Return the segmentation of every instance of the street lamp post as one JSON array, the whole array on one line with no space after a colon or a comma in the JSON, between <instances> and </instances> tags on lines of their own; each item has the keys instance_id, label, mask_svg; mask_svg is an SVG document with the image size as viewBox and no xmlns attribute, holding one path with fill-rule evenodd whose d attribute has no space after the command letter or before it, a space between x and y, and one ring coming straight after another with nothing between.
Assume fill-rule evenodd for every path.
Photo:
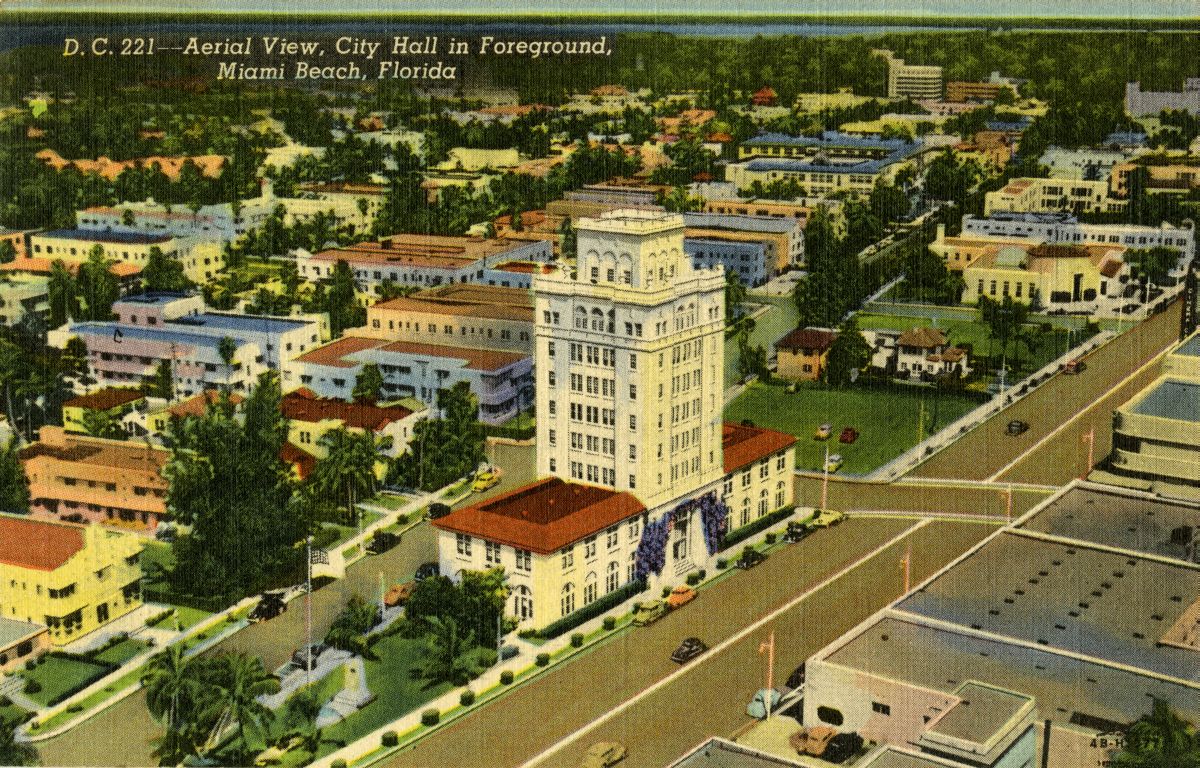
<instances>
[{"instance_id":1,"label":"street lamp post","mask_svg":"<svg viewBox=\"0 0 1200 768\"><path fill-rule=\"evenodd\" d=\"M768 641L760 644L759 649L760 656L765 652L767 656L766 685L766 690L764 698L765 715L765 719L769 719L771 714L772 699L774 691L773 684L774 655L775 651L775 634L772 629Z\"/></svg>"}]
</instances>

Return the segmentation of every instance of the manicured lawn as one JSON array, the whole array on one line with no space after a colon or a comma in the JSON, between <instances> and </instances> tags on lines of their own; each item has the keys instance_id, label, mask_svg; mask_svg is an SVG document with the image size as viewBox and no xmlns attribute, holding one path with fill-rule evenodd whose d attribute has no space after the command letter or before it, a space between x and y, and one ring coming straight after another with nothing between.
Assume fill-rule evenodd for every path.
<instances>
[{"instance_id":1,"label":"manicured lawn","mask_svg":"<svg viewBox=\"0 0 1200 768\"><path fill-rule=\"evenodd\" d=\"M420 638L412 639L395 635L381 639L372 648L379 661L366 661L366 677L369 688L377 698L363 709L346 719L325 729L324 737L329 740L350 742L420 707L453 687L449 682L430 687L425 680L414 677L413 671L424 652L424 641ZM320 754L328 754L336 749L335 744L323 743Z\"/></svg>"},{"instance_id":2,"label":"manicured lawn","mask_svg":"<svg viewBox=\"0 0 1200 768\"><path fill-rule=\"evenodd\" d=\"M161 568L168 571L175 566L175 559L169 544L156 541L150 541L145 544L141 552L139 560L143 572L149 577L149 581L154 582L153 575Z\"/></svg>"},{"instance_id":3,"label":"manicured lawn","mask_svg":"<svg viewBox=\"0 0 1200 768\"><path fill-rule=\"evenodd\" d=\"M14 704L10 704L6 706L0 706L0 723L18 723L23 721L27 713L24 709Z\"/></svg>"},{"instance_id":4,"label":"manicured lawn","mask_svg":"<svg viewBox=\"0 0 1200 768\"><path fill-rule=\"evenodd\" d=\"M50 701L59 699L85 687L108 672L107 667L82 660L52 656L46 656L45 661L31 670L22 673L27 680L35 680L43 687L40 692L27 694L29 698L43 705L49 705Z\"/></svg>"},{"instance_id":5,"label":"manicured lawn","mask_svg":"<svg viewBox=\"0 0 1200 768\"><path fill-rule=\"evenodd\" d=\"M473 482L473 478L466 478L449 487L446 492L441 496L445 499L449 499L457 497L470 488Z\"/></svg>"},{"instance_id":6,"label":"manicured lawn","mask_svg":"<svg viewBox=\"0 0 1200 768\"><path fill-rule=\"evenodd\" d=\"M175 616L168 615L155 622L152 626L175 630L176 624L176 618L178 618L180 630L186 630L213 614L199 609L185 606L174 606Z\"/></svg>"},{"instance_id":7,"label":"manicured lawn","mask_svg":"<svg viewBox=\"0 0 1200 768\"><path fill-rule=\"evenodd\" d=\"M131 639L126 639L120 643L105 650L94 657L96 661L120 665L126 661L142 653L150 647L146 642Z\"/></svg>"},{"instance_id":8,"label":"manicured lawn","mask_svg":"<svg viewBox=\"0 0 1200 768\"><path fill-rule=\"evenodd\" d=\"M381 494L369 499L365 503L384 507L394 510L399 509L411 502L405 497L385 494Z\"/></svg>"},{"instance_id":9,"label":"manicured lawn","mask_svg":"<svg viewBox=\"0 0 1200 768\"><path fill-rule=\"evenodd\" d=\"M830 454L840 453L844 457L843 474L864 474L884 465L927 436L978 406L980 402L967 396L935 392L932 388L856 389L829 390L816 386L801 386L796 393L789 393L784 386L755 383L725 408L725 421L738 422L748 419L758 425L797 435L796 464L801 469L821 470L827 445ZM840 433L845 426L854 426L860 433L856 442L848 445L837 442ZM828 441L815 440L812 436L820 424L828 422L833 425L833 434Z\"/></svg>"}]
</instances>

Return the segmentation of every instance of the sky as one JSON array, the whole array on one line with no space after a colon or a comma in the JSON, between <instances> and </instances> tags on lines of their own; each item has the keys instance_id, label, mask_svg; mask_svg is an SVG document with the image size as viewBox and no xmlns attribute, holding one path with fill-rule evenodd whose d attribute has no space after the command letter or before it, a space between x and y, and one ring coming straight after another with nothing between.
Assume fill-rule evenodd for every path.
<instances>
[{"instance_id":1,"label":"sky","mask_svg":"<svg viewBox=\"0 0 1200 768\"><path fill-rule=\"evenodd\" d=\"M542 13L606 13L651 16L658 14L714 14L737 15L774 13L779 14L843 16L869 14L926 17L1015 17L1044 16L1090 18L1200 19L1200 5L1194 0L1057 0L1051 4L1041 0L783 0L557 0L371 0L340 0L332 11L328 0L153 0L0 0L0 16L4 10L90 10L156 12L181 11L359 13L386 12L424 13L463 12L486 14Z\"/></svg>"}]
</instances>

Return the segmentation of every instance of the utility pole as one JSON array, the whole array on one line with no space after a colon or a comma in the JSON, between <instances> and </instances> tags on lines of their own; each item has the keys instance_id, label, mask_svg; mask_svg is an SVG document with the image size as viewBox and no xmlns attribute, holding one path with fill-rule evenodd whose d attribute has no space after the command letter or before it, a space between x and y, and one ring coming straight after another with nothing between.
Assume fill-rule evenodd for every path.
<instances>
[{"instance_id":1,"label":"utility pole","mask_svg":"<svg viewBox=\"0 0 1200 768\"><path fill-rule=\"evenodd\" d=\"M829 474L829 452L828 443L825 446L825 458L823 466L823 477L821 493L821 501L820 508L822 512L827 508L827 497Z\"/></svg>"},{"instance_id":2,"label":"utility pole","mask_svg":"<svg viewBox=\"0 0 1200 768\"><path fill-rule=\"evenodd\" d=\"M760 644L759 651L760 655L765 652L767 656L766 685L766 691L764 699L765 713L765 719L769 719L771 713L772 699L774 691L773 684L773 676L775 645L775 634L773 630L770 633L768 641Z\"/></svg>"},{"instance_id":3,"label":"utility pole","mask_svg":"<svg viewBox=\"0 0 1200 768\"><path fill-rule=\"evenodd\" d=\"M311 684L312 664L312 607L311 603L312 597L312 537L310 534L306 539L306 566L307 570L305 615L306 629L306 644L305 648L306 662L305 666L306 684Z\"/></svg>"},{"instance_id":4,"label":"utility pole","mask_svg":"<svg viewBox=\"0 0 1200 768\"><path fill-rule=\"evenodd\" d=\"M1095 428L1093 425L1083 439L1088 443L1088 450L1087 463L1080 477L1081 480L1086 480L1087 476L1091 470L1094 463Z\"/></svg>"},{"instance_id":5,"label":"utility pole","mask_svg":"<svg viewBox=\"0 0 1200 768\"><path fill-rule=\"evenodd\" d=\"M912 552L911 551L911 543L906 545L906 552L901 561L903 569L904 580L903 589L903 594L907 594L910 589L911 563Z\"/></svg>"}]
</instances>

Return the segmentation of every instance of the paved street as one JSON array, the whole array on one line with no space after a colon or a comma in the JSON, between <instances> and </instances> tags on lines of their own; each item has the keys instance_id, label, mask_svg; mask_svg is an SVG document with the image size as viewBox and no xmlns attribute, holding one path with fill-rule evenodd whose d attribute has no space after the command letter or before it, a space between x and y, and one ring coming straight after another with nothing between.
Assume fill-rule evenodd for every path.
<instances>
[{"instance_id":1,"label":"paved street","mask_svg":"<svg viewBox=\"0 0 1200 768\"><path fill-rule=\"evenodd\" d=\"M43 765L157 765L152 753L152 743L162 732L147 714L143 692L139 691L61 736L36 744ZM435 536L431 525L421 524L405 534L399 546L382 555L365 558L348 569L347 576L314 592L312 604L313 636L320 641L350 596L356 593L368 598L378 595L379 573L390 579L408 579L420 563L435 559ZM289 658L293 650L304 645L305 627L304 600L300 598L290 603L287 612L273 620L251 625L215 647L214 652L240 651L263 657L266 668L273 670Z\"/></svg>"},{"instance_id":2,"label":"paved street","mask_svg":"<svg viewBox=\"0 0 1200 768\"><path fill-rule=\"evenodd\" d=\"M1113 390L1118 390L1097 412L1097 436L1096 461L1106 455L1109 436L1105 434L1102 452L1101 434L1110 430L1111 409L1122 402L1157 375L1157 364L1131 381L1130 376L1147 362L1177 340L1182 304L1177 302L1165 311L1129 331L1086 357L1088 369L1078 376L1057 375L1028 395L956 441L913 470L911 476L936 478L989 479L1060 426ZM1083 472L1086 461L1086 445L1082 455L1074 451L1081 443L1079 433L1068 429L1061 432L1043 446L1030 460L1039 467L1036 471L1005 474L1004 479L1060 484ZM1023 435L1011 436L1005 433L1006 424L1015 418L1031 425Z\"/></svg>"},{"instance_id":3,"label":"paved street","mask_svg":"<svg viewBox=\"0 0 1200 768\"><path fill-rule=\"evenodd\" d=\"M694 603L648 627L622 633L611 641L443 729L382 765L391 766L518 766L678 669L668 658L683 637L697 636L714 646L913 525L909 520L857 519L815 534L799 544L774 552L763 566L735 575L704 591ZM767 630L730 645L724 652L696 660L688 672L544 762L545 766L576 765L589 744L606 739L622 740L631 750L626 765L660 766L702 739L716 733L728 734L745 721L744 707L755 689L762 686L763 664L756 651ZM777 634L777 674L785 678L800 662L902 592L900 561L904 545L898 543L789 610L774 624ZM992 531L990 525L933 522L912 536L914 579L930 573Z\"/></svg>"},{"instance_id":4,"label":"paved street","mask_svg":"<svg viewBox=\"0 0 1200 768\"><path fill-rule=\"evenodd\" d=\"M831 476L828 485L828 508L845 511L866 510L921 513L932 511L951 513L1005 517L1007 502L1005 489L998 485L994 488L966 487L954 484L914 484L854 481ZM795 483L796 502L798 506L820 507L822 477L810 475L797 475ZM1013 516L1015 517L1033 507L1049 495L1049 491L1015 488L1013 492Z\"/></svg>"}]
</instances>

